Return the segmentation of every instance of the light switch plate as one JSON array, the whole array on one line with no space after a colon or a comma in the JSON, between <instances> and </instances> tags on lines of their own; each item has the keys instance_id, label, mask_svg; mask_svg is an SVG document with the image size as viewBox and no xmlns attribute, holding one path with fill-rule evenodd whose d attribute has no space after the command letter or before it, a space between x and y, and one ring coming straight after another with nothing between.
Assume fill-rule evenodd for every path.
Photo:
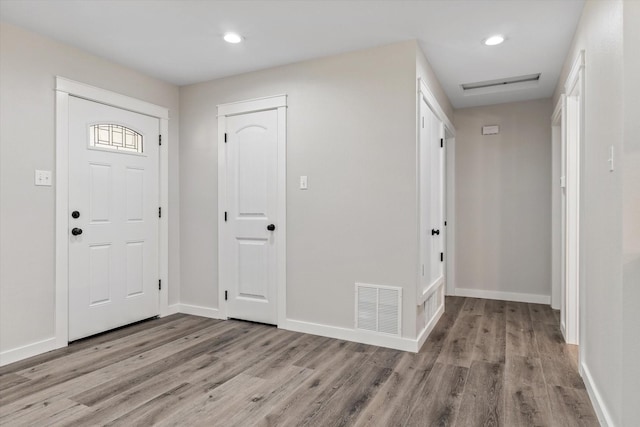
<instances>
[{"instance_id":1,"label":"light switch plate","mask_svg":"<svg viewBox=\"0 0 640 427\"><path fill-rule=\"evenodd\" d=\"M609 171L612 172L614 171L614 147L612 144L610 147L609 153L609 157L608 161L609 165Z\"/></svg>"},{"instance_id":2,"label":"light switch plate","mask_svg":"<svg viewBox=\"0 0 640 427\"><path fill-rule=\"evenodd\" d=\"M39 170L35 170L35 185L38 186L51 186L52 184L51 179L52 181L52 175L51 171Z\"/></svg>"},{"instance_id":3,"label":"light switch plate","mask_svg":"<svg viewBox=\"0 0 640 427\"><path fill-rule=\"evenodd\" d=\"M307 176L300 176L300 189L304 190L308 189L308 181Z\"/></svg>"}]
</instances>

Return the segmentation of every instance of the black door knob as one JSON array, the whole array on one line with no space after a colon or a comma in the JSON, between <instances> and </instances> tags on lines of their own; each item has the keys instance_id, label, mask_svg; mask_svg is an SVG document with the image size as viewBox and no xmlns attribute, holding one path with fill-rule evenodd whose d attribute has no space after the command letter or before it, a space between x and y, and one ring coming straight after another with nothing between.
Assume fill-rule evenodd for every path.
<instances>
[{"instance_id":1,"label":"black door knob","mask_svg":"<svg viewBox=\"0 0 640 427\"><path fill-rule=\"evenodd\" d=\"M80 215L79 211L73 211L71 215L74 219L76 219L80 217Z\"/></svg>"},{"instance_id":2,"label":"black door knob","mask_svg":"<svg viewBox=\"0 0 640 427\"><path fill-rule=\"evenodd\" d=\"M73 228L71 232L73 236L81 235L83 232L83 230L79 228Z\"/></svg>"},{"instance_id":3,"label":"black door knob","mask_svg":"<svg viewBox=\"0 0 640 427\"><path fill-rule=\"evenodd\" d=\"M276 227L275 226L274 224L270 224L267 226L267 230L272 231L274 231Z\"/></svg>"},{"instance_id":4,"label":"black door knob","mask_svg":"<svg viewBox=\"0 0 640 427\"><path fill-rule=\"evenodd\" d=\"M433 235L439 235L440 233L440 231L435 229L432 229L431 233L433 237Z\"/></svg>"}]
</instances>

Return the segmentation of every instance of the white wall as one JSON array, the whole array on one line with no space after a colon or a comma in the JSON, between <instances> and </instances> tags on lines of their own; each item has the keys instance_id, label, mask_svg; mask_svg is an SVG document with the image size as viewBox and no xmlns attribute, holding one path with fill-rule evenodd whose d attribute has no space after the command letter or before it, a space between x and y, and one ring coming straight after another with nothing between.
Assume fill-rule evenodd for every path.
<instances>
[{"instance_id":1,"label":"white wall","mask_svg":"<svg viewBox=\"0 0 640 427\"><path fill-rule=\"evenodd\" d=\"M179 92L177 87L143 75L132 70L5 23L0 23L0 298L0 353L54 337L54 228L55 184L51 187L34 187L34 169L54 170L54 90L55 76L58 75L155 103L170 108L169 139L170 161L169 180L170 248L170 303L177 302L179 297L179 252L178 141L178 114Z\"/></svg>"},{"instance_id":2,"label":"white wall","mask_svg":"<svg viewBox=\"0 0 640 427\"><path fill-rule=\"evenodd\" d=\"M551 139L550 118L553 110L550 99L537 100L455 110L454 123L456 130L455 165L456 230L455 249L456 258L455 271L457 293L467 290L477 293L495 292L534 295L544 299L550 295L550 281ZM481 136L482 125L500 125L499 135ZM513 299L511 295L502 295L507 299Z\"/></svg>"},{"instance_id":3,"label":"white wall","mask_svg":"<svg viewBox=\"0 0 640 427\"><path fill-rule=\"evenodd\" d=\"M623 412L621 425L628 426L636 424L640 418L640 365L638 358L640 351L640 141L640 79L640 1L625 1L623 7L624 45L624 146L622 156L623 168L622 172L623 198L622 202L623 268L623 361L622 365L623 379Z\"/></svg>"},{"instance_id":4,"label":"white wall","mask_svg":"<svg viewBox=\"0 0 640 427\"><path fill-rule=\"evenodd\" d=\"M287 206L287 318L346 328L354 328L354 282L400 286L404 288L403 336L415 337L415 296L417 253L416 176L416 43L412 41L352 53L309 61L188 86L181 88L181 260L182 264L181 303L217 308L217 140L216 105L236 101L284 93L288 94ZM309 176L309 189L301 192L297 186L300 174Z\"/></svg>"},{"instance_id":5,"label":"white wall","mask_svg":"<svg viewBox=\"0 0 640 427\"><path fill-rule=\"evenodd\" d=\"M581 249L582 265L580 285L581 301L581 363L586 372L585 380L593 386L602 399L595 405L603 408L615 425L622 425L622 377L621 361L623 332L622 223L622 174L624 161L619 162L615 171L610 173L608 162L610 145L619 153L623 153L623 104L625 91L623 85L623 2L619 0L605 1L587 1L554 96L554 103L562 92L569 71L580 51L585 49L585 110L583 156L582 163ZM637 55L637 51L628 56Z\"/></svg>"}]
</instances>

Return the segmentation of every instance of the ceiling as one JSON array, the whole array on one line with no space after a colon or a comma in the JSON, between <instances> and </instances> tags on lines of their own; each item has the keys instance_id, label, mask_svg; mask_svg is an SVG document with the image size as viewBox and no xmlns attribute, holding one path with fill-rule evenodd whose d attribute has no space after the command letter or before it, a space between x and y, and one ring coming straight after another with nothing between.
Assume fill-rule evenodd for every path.
<instances>
[{"instance_id":1,"label":"ceiling","mask_svg":"<svg viewBox=\"0 0 640 427\"><path fill-rule=\"evenodd\" d=\"M417 39L455 108L459 108L547 97L552 95L584 4L584 0L434 0L412 1L397 0L287 1L256 0L252 1L157 0L0 0L0 19L15 24L174 84L184 85L284 64L412 39ZM517 90L464 95L460 84L542 72L539 84ZM493 47L483 46L482 39L497 33L507 35L506 43ZM224 42L221 37L227 30L243 34L245 41L237 46Z\"/></svg>"}]
</instances>

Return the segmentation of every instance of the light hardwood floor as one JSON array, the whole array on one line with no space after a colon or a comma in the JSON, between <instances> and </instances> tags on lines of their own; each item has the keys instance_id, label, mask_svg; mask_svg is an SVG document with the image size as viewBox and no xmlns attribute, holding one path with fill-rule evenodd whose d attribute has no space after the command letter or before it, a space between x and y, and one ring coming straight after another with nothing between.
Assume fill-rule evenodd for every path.
<instances>
[{"instance_id":1,"label":"light hardwood floor","mask_svg":"<svg viewBox=\"0 0 640 427\"><path fill-rule=\"evenodd\" d=\"M556 314L547 306L465 298L447 297L445 313L419 354L415 354L281 330L268 326L237 321L221 321L186 315L175 315L138 324L74 343L70 346L0 368L0 425L21 426L70 425L77 426L100 425L144 426L148 425L293 426L303 425L326 426L421 426L426 425L479 426L590 426L598 423L575 363L575 348L563 344Z\"/></svg>"}]
</instances>

